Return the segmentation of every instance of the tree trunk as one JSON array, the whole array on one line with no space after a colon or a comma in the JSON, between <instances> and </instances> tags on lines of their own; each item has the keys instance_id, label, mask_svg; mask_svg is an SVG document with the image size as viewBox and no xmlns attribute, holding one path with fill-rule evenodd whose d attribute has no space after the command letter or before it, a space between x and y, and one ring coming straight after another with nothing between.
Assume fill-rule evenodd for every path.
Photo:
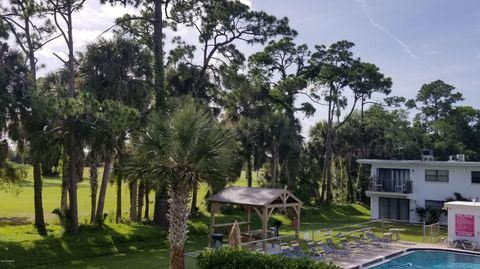
<instances>
[{"instance_id":1,"label":"tree trunk","mask_svg":"<svg viewBox=\"0 0 480 269\"><path fill-rule=\"evenodd\" d=\"M335 115L335 105L331 98L328 103L328 110L326 131L325 146L324 160L324 164L322 174L322 180L321 201L322 203L327 202L328 204L329 188L331 192L331 179L329 180L331 172L331 159L332 143L331 138L333 126L333 119ZM334 85L330 84L328 97L332 97L334 92L336 92Z\"/></svg>"},{"instance_id":2,"label":"tree trunk","mask_svg":"<svg viewBox=\"0 0 480 269\"><path fill-rule=\"evenodd\" d=\"M150 191L149 183L147 181L146 185L145 196L145 211L144 218L147 220L149 220L149 209L150 201L149 197Z\"/></svg>"},{"instance_id":3,"label":"tree trunk","mask_svg":"<svg viewBox=\"0 0 480 269\"><path fill-rule=\"evenodd\" d=\"M168 211L170 227L168 237L170 244L170 261L171 259L170 268L173 269L184 269L184 244L187 238L188 227L187 222L189 215L188 205L189 199L189 193L185 187L186 186L171 186L170 191L170 199L169 201L170 207Z\"/></svg>"},{"instance_id":4,"label":"tree trunk","mask_svg":"<svg viewBox=\"0 0 480 269\"><path fill-rule=\"evenodd\" d=\"M316 181L321 180L321 177L317 177L319 178L315 178L315 182L312 183L314 183L312 187L314 188L315 202L317 205L320 204L321 200L320 186L322 185L322 182L318 182Z\"/></svg>"},{"instance_id":5,"label":"tree trunk","mask_svg":"<svg viewBox=\"0 0 480 269\"><path fill-rule=\"evenodd\" d=\"M279 187L277 186L278 176L279 156L279 150L277 144L276 138L274 138L273 141L273 164L272 171L273 187Z\"/></svg>"},{"instance_id":6,"label":"tree trunk","mask_svg":"<svg viewBox=\"0 0 480 269\"><path fill-rule=\"evenodd\" d=\"M163 10L162 4L164 0L153 0L154 8L153 35L154 57L155 78L154 85L155 83L156 101L156 105L157 111L165 107L164 79L164 63L163 59L164 55L163 46Z\"/></svg>"},{"instance_id":7,"label":"tree trunk","mask_svg":"<svg viewBox=\"0 0 480 269\"><path fill-rule=\"evenodd\" d=\"M129 183L130 197L130 210L129 215L130 221L136 221L137 219L137 208L138 202L137 198L138 186L138 180L133 180Z\"/></svg>"},{"instance_id":8,"label":"tree trunk","mask_svg":"<svg viewBox=\"0 0 480 269\"><path fill-rule=\"evenodd\" d=\"M357 201L357 195L354 188L354 178L352 166L354 164L352 161L352 156L347 155L348 153L347 151L346 153L345 162L345 166L348 182L347 180L348 196L348 201L349 203L353 203Z\"/></svg>"},{"instance_id":9,"label":"tree trunk","mask_svg":"<svg viewBox=\"0 0 480 269\"><path fill-rule=\"evenodd\" d=\"M104 164L104 170L102 175L102 179L99 196L98 201L98 205L96 211L96 222L99 223L103 223L104 219L104 208L106 196L106 192L108 184L108 180L111 168L112 157L111 154L107 154Z\"/></svg>"},{"instance_id":10,"label":"tree trunk","mask_svg":"<svg viewBox=\"0 0 480 269\"><path fill-rule=\"evenodd\" d=\"M285 161L282 165L282 173L287 179L287 185L289 190L295 190L296 186L295 181L295 177L291 175L289 168L289 157L287 157Z\"/></svg>"},{"instance_id":11,"label":"tree trunk","mask_svg":"<svg viewBox=\"0 0 480 269\"><path fill-rule=\"evenodd\" d=\"M77 163L76 148L75 146L77 143L75 134L74 121L71 116L67 118L67 127L69 132L67 133L69 160L69 171L68 176L69 180L69 210L70 220L69 225L71 234L78 234L78 211L77 188L77 182L76 178L77 172L76 167ZM73 29L72 16L73 10L71 2L67 2L66 7L67 13L62 15L67 23L67 36L66 41L68 49L68 60L67 64L68 70L68 96L73 98L75 95L75 66L74 68L75 59L73 41Z\"/></svg>"},{"instance_id":12,"label":"tree trunk","mask_svg":"<svg viewBox=\"0 0 480 269\"><path fill-rule=\"evenodd\" d=\"M330 204L333 200L332 189L331 164L332 160L332 146L333 148L332 141L332 131L330 127L328 127L326 136L325 149L325 156L323 174L322 198L322 201L326 203L326 204Z\"/></svg>"},{"instance_id":13,"label":"tree trunk","mask_svg":"<svg viewBox=\"0 0 480 269\"><path fill-rule=\"evenodd\" d=\"M40 235L46 235L46 228L45 226L44 215L42 197L42 186L41 169L40 162L34 159L33 166L34 188L34 198L35 220L35 225Z\"/></svg>"},{"instance_id":14,"label":"tree trunk","mask_svg":"<svg viewBox=\"0 0 480 269\"><path fill-rule=\"evenodd\" d=\"M66 212L68 204L67 202L68 196L68 153L66 149L67 147L67 142L65 141L64 145L63 154L62 175L61 197L61 204L60 206L61 212Z\"/></svg>"},{"instance_id":15,"label":"tree trunk","mask_svg":"<svg viewBox=\"0 0 480 269\"><path fill-rule=\"evenodd\" d=\"M122 177L118 176L117 175L116 182L117 186L116 193L116 224L121 223L122 217Z\"/></svg>"},{"instance_id":16,"label":"tree trunk","mask_svg":"<svg viewBox=\"0 0 480 269\"><path fill-rule=\"evenodd\" d=\"M69 167L68 180L69 186L68 191L69 189L69 208L68 212L69 222L69 232L72 234L78 234L78 207L77 190L76 165L77 165L76 161L77 155L76 157L75 142L75 135L73 131L73 123L71 119L69 122L70 129L68 136Z\"/></svg>"},{"instance_id":17,"label":"tree trunk","mask_svg":"<svg viewBox=\"0 0 480 269\"><path fill-rule=\"evenodd\" d=\"M192 195L192 201L190 214L193 216L195 216L197 213L197 204L198 188L198 184L196 181L193 186Z\"/></svg>"},{"instance_id":18,"label":"tree trunk","mask_svg":"<svg viewBox=\"0 0 480 269\"><path fill-rule=\"evenodd\" d=\"M164 188L157 188L155 195L154 213L153 220L153 224L158 225L165 227L169 226L168 225L167 212L168 214L168 202L167 198L166 189Z\"/></svg>"},{"instance_id":19,"label":"tree trunk","mask_svg":"<svg viewBox=\"0 0 480 269\"><path fill-rule=\"evenodd\" d=\"M246 173L247 183L248 187L252 187L253 178L252 175L252 166L251 155L248 155L247 160Z\"/></svg>"},{"instance_id":20,"label":"tree trunk","mask_svg":"<svg viewBox=\"0 0 480 269\"><path fill-rule=\"evenodd\" d=\"M91 198L91 216L90 223L92 224L96 222L96 209L97 199L98 179L98 171L97 164L93 161L89 164L90 172L90 178ZM103 184L103 179L102 182Z\"/></svg>"},{"instance_id":21,"label":"tree trunk","mask_svg":"<svg viewBox=\"0 0 480 269\"><path fill-rule=\"evenodd\" d=\"M47 235L45 224L43 207L42 194L42 186L41 165L38 157L34 157L33 164L34 194L35 226L39 234L43 235ZM32 36L30 31L31 23L31 16L24 14L25 24L24 32L28 50L23 49L28 57L29 65L30 91L36 92L37 87L36 66L35 48L32 40Z\"/></svg>"},{"instance_id":22,"label":"tree trunk","mask_svg":"<svg viewBox=\"0 0 480 269\"><path fill-rule=\"evenodd\" d=\"M144 180L140 180L140 182L138 190L138 200L137 213L137 217L136 221L141 222L142 220L142 215L144 198L145 190L146 185Z\"/></svg>"},{"instance_id":23,"label":"tree trunk","mask_svg":"<svg viewBox=\"0 0 480 269\"><path fill-rule=\"evenodd\" d=\"M325 159L324 162L322 173L321 191L320 202L323 203L325 202L325 196L327 187L326 186L326 181L325 170L326 166L325 163Z\"/></svg>"}]
</instances>

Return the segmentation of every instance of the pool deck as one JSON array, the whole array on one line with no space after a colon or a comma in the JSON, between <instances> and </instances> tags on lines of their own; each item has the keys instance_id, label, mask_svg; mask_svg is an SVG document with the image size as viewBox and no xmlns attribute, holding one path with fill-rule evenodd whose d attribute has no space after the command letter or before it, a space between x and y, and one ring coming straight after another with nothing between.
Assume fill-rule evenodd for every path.
<instances>
[{"instance_id":1,"label":"pool deck","mask_svg":"<svg viewBox=\"0 0 480 269\"><path fill-rule=\"evenodd\" d=\"M327 260L345 269L356 269L365 268L374 264L376 264L389 259L400 254L404 253L409 250L428 249L449 250L464 253L479 254L479 252L468 251L450 247L440 244L430 244L406 242L389 243L386 247L374 246L370 246L362 248L358 248L354 253L346 257L334 256L326 258Z\"/></svg>"}]
</instances>

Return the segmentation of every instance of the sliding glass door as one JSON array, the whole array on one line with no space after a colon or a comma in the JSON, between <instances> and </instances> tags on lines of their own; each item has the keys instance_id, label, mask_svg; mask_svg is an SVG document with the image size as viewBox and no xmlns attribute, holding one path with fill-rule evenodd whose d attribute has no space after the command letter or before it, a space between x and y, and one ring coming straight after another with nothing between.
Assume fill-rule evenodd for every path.
<instances>
[{"instance_id":1,"label":"sliding glass door","mask_svg":"<svg viewBox=\"0 0 480 269\"><path fill-rule=\"evenodd\" d=\"M406 199L390 198L379 198L379 217L381 218L399 220L409 220L410 210L410 200Z\"/></svg>"},{"instance_id":2,"label":"sliding glass door","mask_svg":"<svg viewBox=\"0 0 480 269\"><path fill-rule=\"evenodd\" d=\"M388 192L403 192L404 187L410 179L410 173L409 169L398 169L378 168L378 177L379 183L383 185L383 191Z\"/></svg>"}]
</instances>

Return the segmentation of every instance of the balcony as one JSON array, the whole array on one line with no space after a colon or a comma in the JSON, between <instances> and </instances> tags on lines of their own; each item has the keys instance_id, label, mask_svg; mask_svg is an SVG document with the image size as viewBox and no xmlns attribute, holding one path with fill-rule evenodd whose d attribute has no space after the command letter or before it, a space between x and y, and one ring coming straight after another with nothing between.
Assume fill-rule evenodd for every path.
<instances>
[{"instance_id":1,"label":"balcony","mask_svg":"<svg viewBox=\"0 0 480 269\"><path fill-rule=\"evenodd\" d=\"M394 180L389 178L383 179L371 178L368 190L374 192L387 192L394 193L411 194L412 192L412 181L410 180Z\"/></svg>"}]
</instances>

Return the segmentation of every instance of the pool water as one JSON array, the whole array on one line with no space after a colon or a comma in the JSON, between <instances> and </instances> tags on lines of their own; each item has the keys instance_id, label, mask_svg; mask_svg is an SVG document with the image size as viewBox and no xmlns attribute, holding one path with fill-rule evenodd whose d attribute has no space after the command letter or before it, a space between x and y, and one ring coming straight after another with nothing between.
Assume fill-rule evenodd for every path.
<instances>
[{"instance_id":1,"label":"pool water","mask_svg":"<svg viewBox=\"0 0 480 269\"><path fill-rule=\"evenodd\" d=\"M393 259L385 263L375 266L369 268L373 269L438 269L480 269L480 256L456 253L456 252L441 251L419 250L407 254Z\"/></svg>"}]
</instances>

